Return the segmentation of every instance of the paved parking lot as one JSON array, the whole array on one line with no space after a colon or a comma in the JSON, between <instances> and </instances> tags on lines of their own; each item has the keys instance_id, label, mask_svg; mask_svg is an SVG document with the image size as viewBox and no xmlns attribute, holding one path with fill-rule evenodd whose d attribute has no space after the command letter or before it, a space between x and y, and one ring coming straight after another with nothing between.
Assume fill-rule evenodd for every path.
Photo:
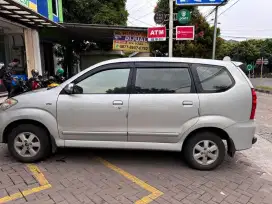
<instances>
[{"instance_id":1,"label":"paved parking lot","mask_svg":"<svg viewBox=\"0 0 272 204\"><path fill-rule=\"evenodd\" d=\"M258 132L260 141L254 149L238 153L233 160L227 157L223 165L211 172L202 172L189 169L183 162L178 153L102 150L93 150L71 149L61 150L56 154L45 161L34 165L27 165L16 162L9 156L6 146L2 145L0 149L0 203L31 203L44 204L48 203L75 204L79 203L118 204L127 204L131 203L142 204L148 203L157 204L181 203L186 204L259 204L272 204L272 165L270 166L272 147L268 140L272 141L271 133L272 127L272 96L259 94L259 104L257 117L258 121Z\"/></svg>"}]
</instances>

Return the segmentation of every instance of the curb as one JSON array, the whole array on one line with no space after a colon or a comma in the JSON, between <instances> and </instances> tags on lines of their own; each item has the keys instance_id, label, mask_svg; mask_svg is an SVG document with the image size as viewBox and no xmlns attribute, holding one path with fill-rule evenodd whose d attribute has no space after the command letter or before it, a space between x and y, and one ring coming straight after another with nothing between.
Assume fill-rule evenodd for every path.
<instances>
[{"instance_id":1,"label":"curb","mask_svg":"<svg viewBox=\"0 0 272 204\"><path fill-rule=\"evenodd\" d=\"M269 94L272 94L272 91L259 89L254 89L258 92Z\"/></svg>"}]
</instances>

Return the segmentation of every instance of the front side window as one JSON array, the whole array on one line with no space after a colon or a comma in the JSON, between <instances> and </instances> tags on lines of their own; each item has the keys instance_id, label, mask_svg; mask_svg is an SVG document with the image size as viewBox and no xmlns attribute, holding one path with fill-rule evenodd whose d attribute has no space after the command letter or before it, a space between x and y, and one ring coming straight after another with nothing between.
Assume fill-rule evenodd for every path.
<instances>
[{"instance_id":1,"label":"front side window","mask_svg":"<svg viewBox=\"0 0 272 204\"><path fill-rule=\"evenodd\" d=\"M199 87L201 92L206 93L214 93L223 92L229 89L233 86L234 82L233 79L230 74L226 69L225 67L215 66L200 65L196 67L196 71L199 79Z\"/></svg>"},{"instance_id":2,"label":"front side window","mask_svg":"<svg viewBox=\"0 0 272 204\"><path fill-rule=\"evenodd\" d=\"M107 70L96 73L93 75L76 84L82 88L83 88L83 94L123 94L127 93L127 87L130 70L131 69L110 69L112 70Z\"/></svg>"},{"instance_id":3,"label":"front side window","mask_svg":"<svg viewBox=\"0 0 272 204\"><path fill-rule=\"evenodd\" d=\"M135 93L140 94L159 94L180 93L191 93L192 85L191 76L190 78L189 70L186 68L139 68L137 70L135 86Z\"/></svg>"}]
</instances>

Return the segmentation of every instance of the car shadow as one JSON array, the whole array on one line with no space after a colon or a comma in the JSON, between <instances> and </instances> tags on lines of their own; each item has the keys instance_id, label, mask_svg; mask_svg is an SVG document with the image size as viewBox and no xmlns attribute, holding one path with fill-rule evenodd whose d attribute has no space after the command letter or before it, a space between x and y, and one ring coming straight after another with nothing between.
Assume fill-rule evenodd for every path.
<instances>
[{"instance_id":1,"label":"car shadow","mask_svg":"<svg viewBox=\"0 0 272 204\"><path fill-rule=\"evenodd\" d=\"M166 168L175 167L179 166L179 168L187 169L191 169L187 164L184 159L180 152L151 151L141 150L125 150L103 149L95 149L73 148L66 148L64 149L60 148L54 155L49 157L45 162L75 163L82 164L86 163L86 159L90 160L90 159L98 157L102 158L116 165L127 166L147 167L162 167ZM229 169L237 171L243 171L248 168L252 168L255 166L249 162L241 153L237 153L233 159L226 154L224 163L218 167L215 171L225 171Z\"/></svg>"}]
</instances>

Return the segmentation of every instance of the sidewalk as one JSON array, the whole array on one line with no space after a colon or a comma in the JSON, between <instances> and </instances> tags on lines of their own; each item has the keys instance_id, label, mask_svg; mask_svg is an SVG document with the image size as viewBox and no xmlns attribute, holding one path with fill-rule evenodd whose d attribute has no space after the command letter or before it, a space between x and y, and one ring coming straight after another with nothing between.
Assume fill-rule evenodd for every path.
<instances>
[{"instance_id":1,"label":"sidewalk","mask_svg":"<svg viewBox=\"0 0 272 204\"><path fill-rule=\"evenodd\" d=\"M272 155L272 145L270 142L256 134L256 135L258 139L257 143L253 145L253 148L241 152L251 163L255 163L258 166L264 171L265 171L266 175L269 175L271 182L272 180L272 159L271 161Z\"/></svg>"},{"instance_id":2,"label":"sidewalk","mask_svg":"<svg viewBox=\"0 0 272 204\"><path fill-rule=\"evenodd\" d=\"M0 95L0 104L4 102L5 101L7 97L5 96L6 97L1 97Z\"/></svg>"},{"instance_id":3,"label":"sidewalk","mask_svg":"<svg viewBox=\"0 0 272 204\"><path fill-rule=\"evenodd\" d=\"M6 97L8 94L8 92L0 92L0 99L2 97Z\"/></svg>"}]
</instances>

